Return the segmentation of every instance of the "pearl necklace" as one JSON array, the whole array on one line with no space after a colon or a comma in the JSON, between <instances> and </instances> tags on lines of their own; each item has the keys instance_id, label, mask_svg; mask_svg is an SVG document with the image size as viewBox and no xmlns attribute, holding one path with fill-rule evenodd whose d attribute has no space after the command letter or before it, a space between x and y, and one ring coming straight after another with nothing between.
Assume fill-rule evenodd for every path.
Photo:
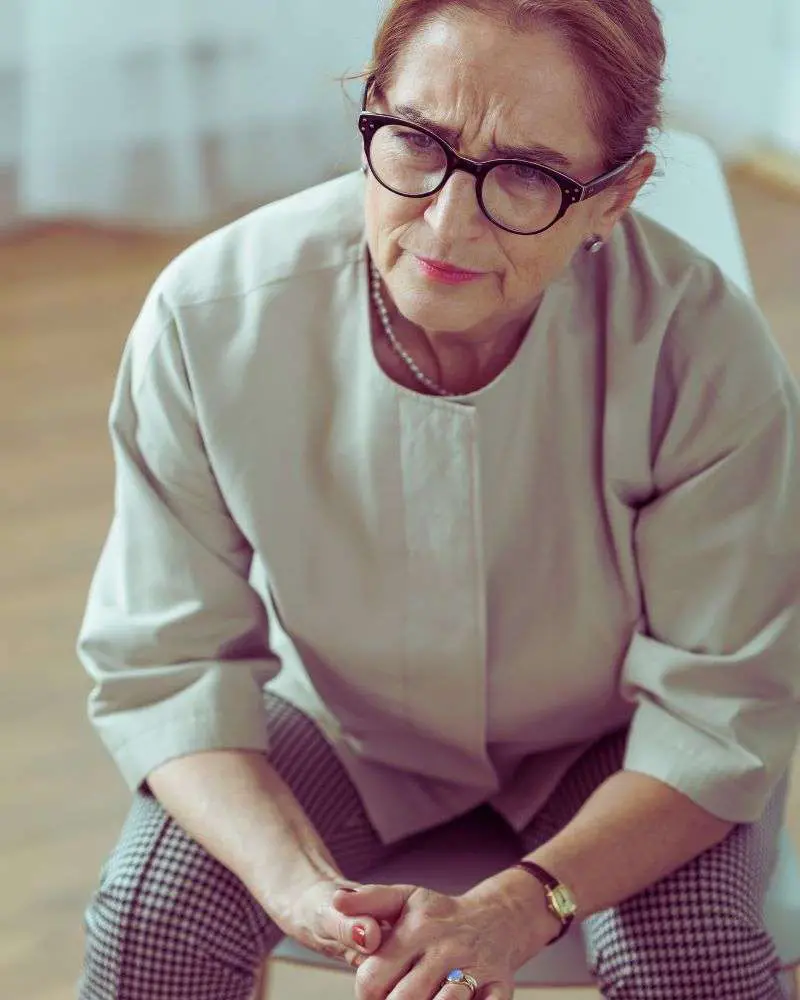
<instances>
[{"instance_id":1,"label":"pearl necklace","mask_svg":"<svg viewBox=\"0 0 800 1000\"><path fill-rule=\"evenodd\" d=\"M374 261L370 260L372 293L375 304L378 310L387 339L395 352L406 365L419 382L434 393L443 396L451 395L447 390L423 373L413 359L404 349L397 339L392 328L387 309L380 291L380 276Z\"/></svg>"}]
</instances>

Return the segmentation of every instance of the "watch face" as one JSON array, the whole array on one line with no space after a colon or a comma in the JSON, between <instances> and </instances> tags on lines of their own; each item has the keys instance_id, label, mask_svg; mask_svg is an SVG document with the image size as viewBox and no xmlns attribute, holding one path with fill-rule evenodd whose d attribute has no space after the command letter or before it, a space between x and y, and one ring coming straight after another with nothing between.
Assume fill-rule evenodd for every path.
<instances>
[{"instance_id":1,"label":"watch face","mask_svg":"<svg viewBox=\"0 0 800 1000\"><path fill-rule=\"evenodd\" d=\"M563 885L559 885L551 891L553 903L560 916L565 917L574 915L577 910L577 906L568 889Z\"/></svg>"}]
</instances>

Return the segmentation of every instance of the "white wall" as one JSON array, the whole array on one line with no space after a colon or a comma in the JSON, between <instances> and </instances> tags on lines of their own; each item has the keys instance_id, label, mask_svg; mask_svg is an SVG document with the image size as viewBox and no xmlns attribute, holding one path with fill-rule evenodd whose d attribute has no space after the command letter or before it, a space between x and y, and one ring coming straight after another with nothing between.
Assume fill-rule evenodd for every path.
<instances>
[{"instance_id":1,"label":"white wall","mask_svg":"<svg viewBox=\"0 0 800 1000\"><path fill-rule=\"evenodd\" d=\"M789 69L786 24L790 9L800 12L800 0L655 0L663 18L669 48L667 106L672 121L705 135L723 155L735 154L777 134L779 118L788 116L779 98ZM799 39L795 59L800 73L800 43Z\"/></svg>"},{"instance_id":2,"label":"white wall","mask_svg":"<svg viewBox=\"0 0 800 1000\"><path fill-rule=\"evenodd\" d=\"M784 20L781 33L781 53L780 64L782 68L780 87L775 99L776 113L775 125L772 135L776 143L800 156L800 0L785 0Z\"/></svg>"},{"instance_id":3,"label":"white wall","mask_svg":"<svg viewBox=\"0 0 800 1000\"><path fill-rule=\"evenodd\" d=\"M354 110L345 100L333 77L364 66L384 0L135 0L68 0L0 0L0 221L68 215L164 223L192 221L306 187L358 165L359 149ZM800 0L655 0L662 11L670 50L667 95L670 122L707 135L723 154L734 154L772 136L800 151Z\"/></svg>"}]
</instances>

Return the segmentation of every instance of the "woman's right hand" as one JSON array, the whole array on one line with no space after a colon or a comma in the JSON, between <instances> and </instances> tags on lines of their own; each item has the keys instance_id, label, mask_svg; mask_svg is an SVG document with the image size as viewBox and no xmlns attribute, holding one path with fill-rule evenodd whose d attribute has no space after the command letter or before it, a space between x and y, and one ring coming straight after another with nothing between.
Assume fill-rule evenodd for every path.
<instances>
[{"instance_id":1,"label":"woman's right hand","mask_svg":"<svg viewBox=\"0 0 800 1000\"><path fill-rule=\"evenodd\" d=\"M340 959L351 965L356 965L360 956L370 955L379 949L386 931L390 929L399 912L394 913L395 907L392 899L388 899L384 914L390 919L377 919L372 916L345 916L332 905L336 892L354 892L361 888L359 883L340 877L336 879L322 879L301 890L286 910L284 918L279 920L282 930L305 946L327 956Z\"/></svg>"}]
</instances>

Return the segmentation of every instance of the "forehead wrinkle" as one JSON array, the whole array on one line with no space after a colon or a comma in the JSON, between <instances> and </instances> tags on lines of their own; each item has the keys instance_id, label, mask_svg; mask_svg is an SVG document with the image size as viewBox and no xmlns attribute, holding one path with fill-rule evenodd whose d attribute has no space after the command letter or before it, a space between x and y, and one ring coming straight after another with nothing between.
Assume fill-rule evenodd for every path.
<instances>
[{"instance_id":1,"label":"forehead wrinkle","mask_svg":"<svg viewBox=\"0 0 800 1000\"><path fill-rule=\"evenodd\" d=\"M429 121L455 131L453 146L459 150L458 142L486 135L485 149L492 144L514 148L514 155L543 162L573 176L584 172L591 173L596 155L594 133L589 129L585 151L575 143L587 132L582 78L574 81L575 60L562 43L546 31L531 32L537 59L526 60L524 83L512 65L503 58L505 31L492 31L485 20L459 11L430 22L412 39L397 63L389 89L396 101L417 106ZM528 32L523 39L516 32L509 39L509 52L516 52L520 40L528 44ZM512 135L505 131L506 144L497 141L504 124L519 124ZM482 30L470 30L465 42L462 30L464 23ZM575 129L569 125L576 113ZM545 149L555 152L556 156L547 156Z\"/></svg>"},{"instance_id":2,"label":"forehead wrinkle","mask_svg":"<svg viewBox=\"0 0 800 1000\"><path fill-rule=\"evenodd\" d=\"M502 116L501 109L485 112L477 131L488 123L492 129L487 147L491 153L499 157L507 156L537 160L564 169L573 169L572 162L567 155L540 142L521 140L500 142L497 135L498 127L497 119ZM426 126L439 135L460 151L464 129L450 124L435 112L428 111L428 105L424 102L399 103L392 108L397 115ZM492 117L496 123L491 127Z\"/></svg>"}]
</instances>

